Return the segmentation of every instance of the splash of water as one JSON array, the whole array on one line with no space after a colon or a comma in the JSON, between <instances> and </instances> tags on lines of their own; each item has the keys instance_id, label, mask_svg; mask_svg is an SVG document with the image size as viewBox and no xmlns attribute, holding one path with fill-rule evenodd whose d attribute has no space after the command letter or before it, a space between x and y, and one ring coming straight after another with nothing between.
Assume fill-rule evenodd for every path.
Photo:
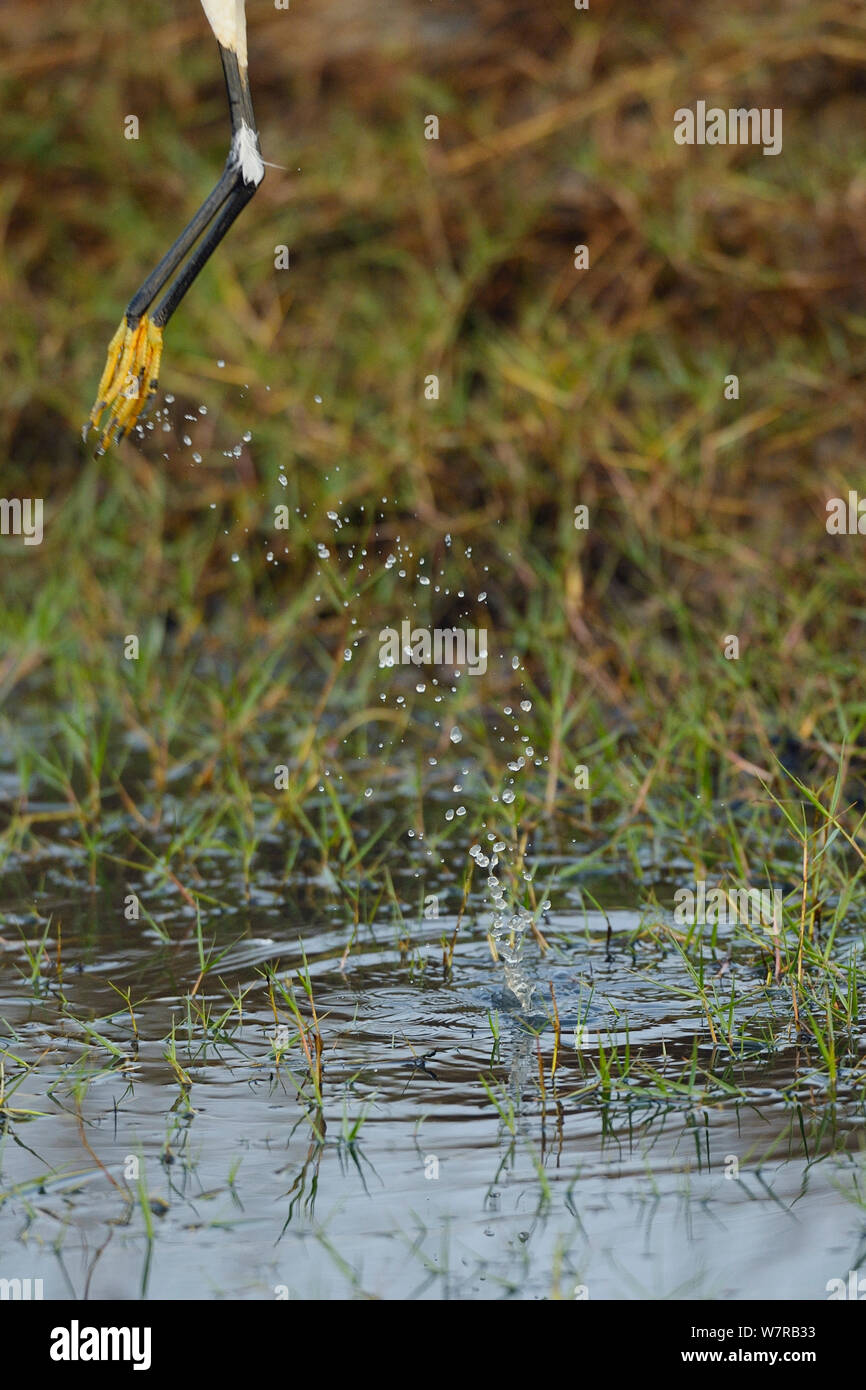
<instances>
[{"instance_id":1,"label":"splash of water","mask_svg":"<svg viewBox=\"0 0 866 1390\"><path fill-rule=\"evenodd\" d=\"M523 961L523 952L528 933L532 926L533 916L529 910L508 903L505 891L496 873L499 862L499 856L506 847L504 841L498 840L493 843L491 856L486 855L480 845L473 845L469 852L478 868L488 870L487 887L493 911L493 917L490 931L498 956L503 964L505 983L523 1010L529 1009L536 986L528 977Z\"/></svg>"}]
</instances>

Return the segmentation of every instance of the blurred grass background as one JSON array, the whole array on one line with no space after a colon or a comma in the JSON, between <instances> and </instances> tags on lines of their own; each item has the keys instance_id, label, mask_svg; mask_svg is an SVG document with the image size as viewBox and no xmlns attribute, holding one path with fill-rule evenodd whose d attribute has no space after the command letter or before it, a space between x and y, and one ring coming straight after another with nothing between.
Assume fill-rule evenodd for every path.
<instances>
[{"instance_id":1,"label":"blurred grass background","mask_svg":"<svg viewBox=\"0 0 866 1390\"><path fill-rule=\"evenodd\" d=\"M103 776L96 753L119 733L139 739L159 787L175 763L196 764L198 788L252 766L245 740L269 720L283 723L300 794L313 790L333 757L382 757L378 628L400 622L489 627L492 658L487 678L458 683L453 709L495 766L501 755L488 708L510 689L512 652L534 701L532 734L548 758L528 811L563 807L587 824L592 806L574 807L571 765L607 759L612 802L643 816L661 790L705 796L701 816L732 795L763 797L760 779L780 780L775 755L827 776L840 755L857 786L863 764L864 538L826 535L825 501L863 487L866 300L866 18L859 4L593 0L589 11L506 1L363 3L248 0L251 81L265 158L277 164L168 327L155 430L97 461L79 440L111 335L132 293L215 182L227 150L227 113L218 53L196 0L156 0L142 8L85 0L70 6L7 0L0 12L0 286L3 495L45 498L47 531L41 548L2 538L2 728L26 784L29 740L74 743L91 792ZM673 142L673 110L696 102L784 109L784 152L772 159L755 147L680 147ZM405 699L387 704L389 758L413 719L415 674L395 673ZM144 634L136 669L120 658L124 634ZM739 635L741 660L723 660L724 635ZM289 505L290 531L274 532L274 506ZM574 270L574 247L589 245L591 269ZM275 246L290 247L290 270L274 270ZM427 374L440 376L440 400L424 400ZM574 530L576 505L590 507L590 530ZM140 139L123 139L126 115L139 116ZM740 400L724 400L727 374L739 376ZM440 118L440 140L423 139L429 113Z\"/></svg>"}]
</instances>

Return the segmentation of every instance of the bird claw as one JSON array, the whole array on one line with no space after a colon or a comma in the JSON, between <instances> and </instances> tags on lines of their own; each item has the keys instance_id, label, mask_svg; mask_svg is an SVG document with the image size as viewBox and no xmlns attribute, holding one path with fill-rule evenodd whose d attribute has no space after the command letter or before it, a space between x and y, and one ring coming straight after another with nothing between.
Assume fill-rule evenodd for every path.
<instances>
[{"instance_id":1,"label":"bird claw","mask_svg":"<svg viewBox=\"0 0 866 1390\"><path fill-rule=\"evenodd\" d=\"M156 391L163 346L163 331L151 318L144 316L133 325L124 317L109 345L106 364L98 389L96 401L83 431L85 441L91 429L101 433L96 453L100 455L131 432Z\"/></svg>"}]
</instances>

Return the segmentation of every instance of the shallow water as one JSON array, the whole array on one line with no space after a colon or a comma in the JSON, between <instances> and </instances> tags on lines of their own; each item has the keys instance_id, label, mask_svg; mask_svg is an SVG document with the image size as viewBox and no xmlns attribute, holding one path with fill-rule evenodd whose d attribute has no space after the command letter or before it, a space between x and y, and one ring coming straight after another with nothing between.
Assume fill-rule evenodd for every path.
<instances>
[{"instance_id":1,"label":"shallow water","mask_svg":"<svg viewBox=\"0 0 866 1390\"><path fill-rule=\"evenodd\" d=\"M577 889L561 890L541 923L549 952L530 935L520 964L534 990L529 1015L522 1015L486 940L492 913L483 892L473 899L458 931L451 971L443 967L441 939L456 928L454 915L395 923L390 912L353 929L327 875L282 884L263 851L248 903L226 857L197 888L240 907L202 909L204 949L227 952L203 978L194 997L212 1022L188 1021L187 997L201 975L194 913L174 892L151 885L147 900L167 942L145 921L124 921L121 878L81 898L74 859L15 865L15 899L3 914L0 995L9 1118L0 1149L0 1277L42 1278L46 1298L373 1297L825 1298L827 1281L857 1269L866 1254L863 1175L863 1111L850 1059L833 1098L813 1052L792 1036L786 992L763 988L752 965L733 961L722 992L734 990L750 1041L733 1060L713 1044L696 1000L671 991L689 984L678 955L632 937L641 923L637 888L625 877L610 876L594 889L606 914L581 909ZM278 965L281 979L301 968L302 936L324 1043L322 1124L297 1098L306 1070L297 1045L274 1061L274 1018L261 968ZM597 1085L598 1052L629 1044L632 1061L628 1084ZM554 1088L550 1082L552 982L563 1031ZM35 952L51 914L50 946L33 983L25 942ZM192 1084L182 1085L165 1053L174 1027L177 1061ZM687 1084L695 1056L718 1082ZM139 1040L113 985L131 992ZM57 922L62 926L62 1001L56 959ZM538 1046L545 1064L545 1101L539 1089ZM285 1008L283 1043L297 1032ZM15 1090L25 1064L38 1062Z\"/></svg>"}]
</instances>

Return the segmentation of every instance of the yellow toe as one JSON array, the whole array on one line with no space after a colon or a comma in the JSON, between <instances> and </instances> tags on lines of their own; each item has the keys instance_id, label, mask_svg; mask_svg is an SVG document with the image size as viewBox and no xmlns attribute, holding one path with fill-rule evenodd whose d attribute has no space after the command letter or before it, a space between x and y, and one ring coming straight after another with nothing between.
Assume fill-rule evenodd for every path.
<instances>
[{"instance_id":1,"label":"yellow toe","mask_svg":"<svg viewBox=\"0 0 866 1390\"><path fill-rule=\"evenodd\" d=\"M138 421L157 388L163 345L163 331L148 316L131 325L124 317L109 345L106 364L98 389L96 401L89 417L89 426L101 432L97 451L101 453L130 432Z\"/></svg>"}]
</instances>

